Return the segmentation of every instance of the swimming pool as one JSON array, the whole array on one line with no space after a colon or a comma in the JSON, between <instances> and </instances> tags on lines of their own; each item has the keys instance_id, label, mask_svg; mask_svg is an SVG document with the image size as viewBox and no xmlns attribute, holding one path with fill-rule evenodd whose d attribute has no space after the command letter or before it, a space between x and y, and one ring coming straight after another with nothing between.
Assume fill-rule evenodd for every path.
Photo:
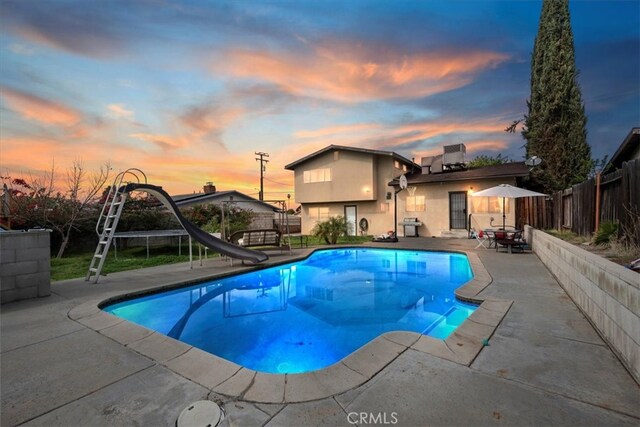
<instances>
[{"instance_id":1,"label":"swimming pool","mask_svg":"<svg viewBox=\"0 0 640 427\"><path fill-rule=\"evenodd\" d=\"M474 311L476 306L455 300L454 290L473 278L467 256L457 253L367 248L341 248L316 251L304 260L115 303L102 309L107 312L164 334L253 370L272 373L302 373L324 368L342 359L378 336L388 331L412 331L444 339Z\"/></svg>"}]
</instances>

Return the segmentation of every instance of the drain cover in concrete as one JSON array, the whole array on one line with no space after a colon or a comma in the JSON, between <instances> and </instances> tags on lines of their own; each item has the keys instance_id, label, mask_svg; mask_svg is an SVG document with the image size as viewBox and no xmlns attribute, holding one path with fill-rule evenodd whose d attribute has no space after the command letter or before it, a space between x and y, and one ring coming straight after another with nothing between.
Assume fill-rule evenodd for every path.
<instances>
[{"instance_id":1,"label":"drain cover in concrete","mask_svg":"<svg viewBox=\"0 0 640 427\"><path fill-rule=\"evenodd\" d=\"M178 427L215 427L219 422L221 418L221 410L217 404L208 400L203 400L192 403L182 411L177 420L176 425Z\"/></svg>"}]
</instances>

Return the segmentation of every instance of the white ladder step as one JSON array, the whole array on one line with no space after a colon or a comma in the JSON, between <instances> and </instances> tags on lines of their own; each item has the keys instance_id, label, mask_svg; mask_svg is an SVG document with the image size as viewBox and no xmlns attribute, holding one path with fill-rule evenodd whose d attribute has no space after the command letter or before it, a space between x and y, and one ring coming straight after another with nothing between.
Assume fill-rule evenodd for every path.
<instances>
[{"instance_id":1,"label":"white ladder step","mask_svg":"<svg viewBox=\"0 0 640 427\"><path fill-rule=\"evenodd\" d=\"M89 268L89 271L92 272L96 272L99 270L96 268Z\"/></svg>"}]
</instances>

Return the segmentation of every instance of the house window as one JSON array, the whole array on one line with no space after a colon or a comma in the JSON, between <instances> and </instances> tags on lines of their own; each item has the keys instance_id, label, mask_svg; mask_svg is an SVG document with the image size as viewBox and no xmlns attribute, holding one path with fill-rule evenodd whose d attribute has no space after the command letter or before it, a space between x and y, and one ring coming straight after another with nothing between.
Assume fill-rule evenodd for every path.
<instances>
[{"instance_id":1,"label":"house window","mask_svg":"<svg viewBox=\"0 0 640 427\"><path fill-rule=\"evenodd\" d=\"M425 196L408 196L406 200L406 206L405 211L410 212L425 211Z\"/></svg>"},{"instance_id":2,"label":"house window","mask_svg":"<svg viewBox=\"0 0 640 427\"><path fill-rule=\"evenodd\" d=\"M308 209L308 213L309 219L317 221L323 221L329 218L329 208L327 207L311 207Z\"/></svg>"},{"instance_id":3,"label":"house window","mask_svg":"<svg viewBox=\"0 0 640 427\"><path fill-rule=\"evenodd\" d=\"M323 168L321 169L316 169L312 170L304 171L303 175L304 183L308 183L325 182L331 181L331 168Z\"/></svg>"},{"instance_id":4,"label":"house window","mask_svg":"<svg viewBox=\"0 0 640 427\"><path fill-rule=\"evenodd\" d=\"M470 198L474 214L475 213L502 213L502 198L498 197L472 197ZM505 213L510 213L510 206L509 199L505 199Z\"/></svg>"},{"instance_id":5,"label":"house window","mask_svg":"<svg viewBox=\"0 0 640 427\"><path fill-rule=\"evenodd\" d=\"M400 169L404 172L407 172L407 165L405 164L400 163L400 161L396 160L394 162L394 166L396 169Z\"/></svg>"}]
</instances>

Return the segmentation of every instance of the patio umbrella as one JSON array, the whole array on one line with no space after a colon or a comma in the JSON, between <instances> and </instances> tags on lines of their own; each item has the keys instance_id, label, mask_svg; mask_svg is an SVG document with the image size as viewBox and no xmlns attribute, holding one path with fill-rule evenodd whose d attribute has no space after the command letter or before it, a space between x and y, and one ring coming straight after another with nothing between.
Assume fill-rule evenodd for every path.
<instances>
[{"instance_id":1,"label":"patio umbrella","mask_svg":"<svg viewBox=\"0 0 640 427\"><path fill-rule=\"evenodd\" d=\"M546 196L546 194L536 192L506 184L500 184L500 185L473 193L472 196L477 197L502 197L503 229L505 229L506 222L505 207L505 198L516 198L527 197Z\"/></svg>"}]
</instances>

